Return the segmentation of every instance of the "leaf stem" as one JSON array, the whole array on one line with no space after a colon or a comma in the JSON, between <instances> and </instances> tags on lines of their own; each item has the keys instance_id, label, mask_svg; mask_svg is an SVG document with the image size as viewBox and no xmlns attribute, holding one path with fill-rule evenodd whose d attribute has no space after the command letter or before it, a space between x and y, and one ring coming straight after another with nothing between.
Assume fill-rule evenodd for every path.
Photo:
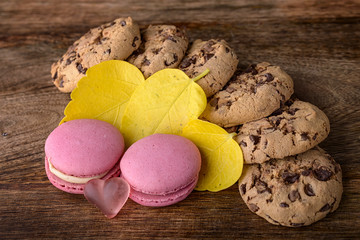
<instances>
[{"instance_id":1,"label":"leaf stem","mask_svg":"<svg viewBox=\"0 0 360 240\"><path fill-rule=\"evenodd\" d=\"M232 138L237 135L235 132L233 132L229 134L230 135L228 136Z\"/></svg>"},{"instance_id":2,"label":"leaf stem","mask_svg":"<svg viewBox=\"0 0 360 240\"><path fill-rule=\"evenodd\" d=\"M206 70L194 78L191 79L195 82L207 75L210 71L211 70L207 69Z\"/></svg>"}]
</instances>

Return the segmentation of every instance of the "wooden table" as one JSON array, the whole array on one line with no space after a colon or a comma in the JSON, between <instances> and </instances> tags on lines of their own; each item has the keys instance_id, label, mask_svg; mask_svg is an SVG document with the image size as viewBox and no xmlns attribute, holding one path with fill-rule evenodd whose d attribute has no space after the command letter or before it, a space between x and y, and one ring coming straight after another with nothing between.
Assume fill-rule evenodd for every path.
<instances>
[{"instance_id":1,"label":"wooden table","mask_svg":"<svg viewBox=\"0 0 360 240\"><path fill-rule=\"evenodd\" d=\"M44 238L73 239L165 239L211 239L215 238L232 239L331 239L360 238L360 92L360 9L355 0L329 1L306 0L248 1L130 1L126 0L94 1L54 0L50 1L30 0L0 1L0 239L40 239ZM197 39L224 38L236 50L242 67L255 62L266 61L279 65L294 78L296 96L318 106L327 114L331 122L331 134L321 145L341 164L343 171L344 194L339 209L324 219L308 227L288 228L272 225L249 211L241 199L236 185L218 193L194 192L184 201L172 206L161 208L148 208L128 201L118 216L111 220L106 218L81 195L71 195L58 190L48 182L44 168L44 142L49 133L56 127L63 116L63 111L70 99L69 94L60 93L53 85L49 71L51 64L58 59L74 41L91 28L121 16L130 16L142 26L150 24L173 24L186 28L191 40Z\"/></svg>"}]
</instances>

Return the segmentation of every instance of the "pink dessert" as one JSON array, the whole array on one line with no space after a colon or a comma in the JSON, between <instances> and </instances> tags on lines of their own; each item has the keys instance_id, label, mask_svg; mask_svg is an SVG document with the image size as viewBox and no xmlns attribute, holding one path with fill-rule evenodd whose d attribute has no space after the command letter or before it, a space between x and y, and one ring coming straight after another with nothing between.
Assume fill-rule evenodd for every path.
<instances>
[{"instance_id":1,"label":"pink dessert","mask_svg":"<svg viewBox=\"0 0 360 240\"><path fill-rule=\"evenodd\" d=\"M45 165L46 173L51 183L56 187L66 192L78 194L83 194L84 186L89 180L96 179L101 179L105 180L120 174L119 161L124 151L124 139L120 132L112 125L103 121L92 119L79 119L63 123L54 130L48 137L45 143Z\"/></svg>"},{"instance_id":2,"label":"pink dessert","mask_svg":"<svg viewBox=\"0 0 360 240\"><path fill-rule=\"evenodd\" d=\"M121 175L129 184L131 188L130 194L130 198L134 201L142 205L149 206L167 206L178 202L186 198L196 186L201 165L201 156L197 147L189 140L180 136L165 134L154 134L138 141L131 146L125 153L120 163Z\"/></svg>"}]
</instances>

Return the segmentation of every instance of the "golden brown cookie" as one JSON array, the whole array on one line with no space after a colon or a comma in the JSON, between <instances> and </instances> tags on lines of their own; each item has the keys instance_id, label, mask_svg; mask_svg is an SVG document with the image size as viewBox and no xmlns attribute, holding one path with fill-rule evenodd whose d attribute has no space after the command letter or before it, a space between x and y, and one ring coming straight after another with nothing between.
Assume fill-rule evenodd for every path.
<instances>
[{"instance_id":1,"label":"golden brown cookie","mask_svg":"<svg viewBox=\"0 0 360 240\"><path fill-rule=\"evenodd\" d=\"M238 125L265 117L269 115L277 109L286 101L290 98L293 93L293 82L290 76L283 71L280 67L264 62L256 65L252 65L245 71L233 77L223 89L217 93L210 99L202 117L211 122L224 127L229 127Z\"/></svg>"},{"instance_id":2,"label":"golden brown cookie","mask_svg":"<svg viewBox=\"0 0 360 240\"><path fill-rule=\"evenodd\" d=\"M91 30L75 42L67 51L60 60L52 65L51 69L51 73L54 83L59 90L63 92L71 92L76 86L78 81L83 77L84 77L87 69L103 61L116 59L119 60L124 60L135 50L139 47L141 42L140 35L140 31L138 25L129 17L127 18L119 18L110 23L105 24Z\"/></svg>"},{"instance_id":3,"label":"golden brown cookie","mask_svg":"<svg viewBox=\"0 0 360 240\"><path fill-rule=\"evenodd\" d=\"M244 160L245 164L258 163L262 163L274 158L282 158L301 153L316 146L328 136L330 129L330 123L325 113L315 106L307 102L296 100L294 102L290 101L283 107L274 113L269 117L246 123L240 128L239 133L234 139L238 142L243 152Z\"/></svg>"},{"instance_id":4,"label":"golden brown cookie","mask_svg":"<svg viewBox=\"0 0 360 240\"><path fill-rule=\"evenodd\" d=\"M179 67L182 70L192 79L207 69L211 70L206 76L197 81L197 82L203 89L208 98L220 90L228 82L235 71L238 63L238 59L235 53L224 40L215 40L203 41L199 39L194 41Z\"/></svg>"},{"instance_id":5,"label":"golden brown cookie","mask_svg":"<svg viewBox=\"0 0 360 240\"><path fill-rule=\"evenodd\" d=\"M343 190L342 181L342 172L339 164L334 161L332 157L319 148L314 148L306 152L292 157L288 157L280 160L272 160L262 164L247 165L244 169L241 177L239 181L239 187L240 195L251 211L265 219L272 224L293 227L306 226L323 218L329 213L334 211L338 208L342 195Z\"/></svg>"},{"instance_id":6,"label":"golden brown cookie","mask_svg":"<svg viewBox=\"0 0 360 240\"><path fill-rule=\"evenodd\" d=\"M188 39L184 31L172 25L151 25L142 32L143 42L138 50L128 58L128 61L133 64L141 70L146 78L150 76L154 73L162 69L169 68L177 68L185 54L188 44Z\"/></svg>"}]
</instances>

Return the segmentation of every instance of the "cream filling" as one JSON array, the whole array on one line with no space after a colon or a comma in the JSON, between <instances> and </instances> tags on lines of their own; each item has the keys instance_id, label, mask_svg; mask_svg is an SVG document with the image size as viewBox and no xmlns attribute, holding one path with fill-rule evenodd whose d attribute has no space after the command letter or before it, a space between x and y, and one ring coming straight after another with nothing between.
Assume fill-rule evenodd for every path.
<instances>
[{"instance_id":1,"label":"cream filling","mask_svg":"<svg viewBox=\"0 0 360 240\"><path fill-rule=\"evenodd\" d=\"M77 177L68 175L58 170L51 164L50 159L48 159L49 167L50 172L52 173L59 178L67 182L78 184L84 184L93 179L98 179L104 177L108 172L108 171L102 174L93 176L91 177Z\"/></svg>"}]
</instances>

